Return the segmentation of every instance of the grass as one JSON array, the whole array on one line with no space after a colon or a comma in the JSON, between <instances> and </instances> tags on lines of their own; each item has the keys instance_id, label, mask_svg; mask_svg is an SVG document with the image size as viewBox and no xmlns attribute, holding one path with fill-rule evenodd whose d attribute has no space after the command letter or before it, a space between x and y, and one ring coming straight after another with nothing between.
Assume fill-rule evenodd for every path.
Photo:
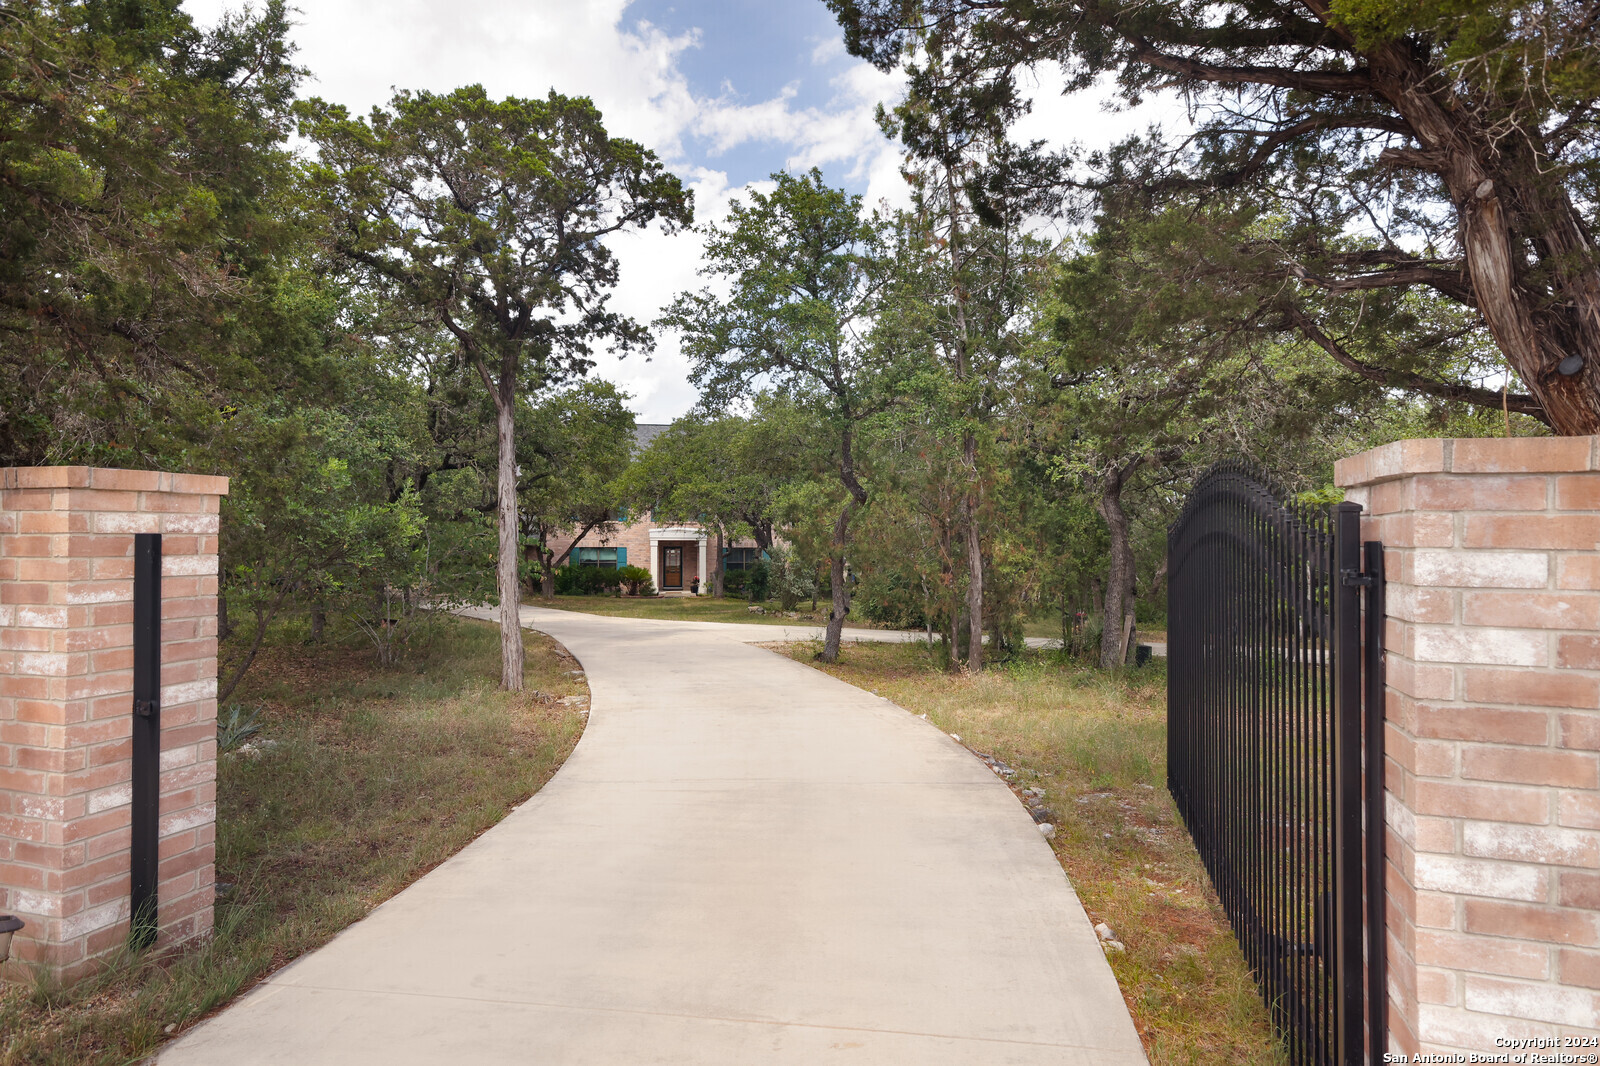
<instances>
[{"instance_id":1,"label":"grass","mask_svg":"<svg viewBox=\"0 0 1600 1066\"><path fill-rule=\"evenodd\" d=\"M321 944L471 841L544 784L562 763L582 732L582 713L558 700L588 693L574 662L558 644L539 634L526 633L528 693L498 692L499 634L490 624L447 618L429 642L400 667L376 668L366 649L335 644L310 647L282 640L265 650L231 701L260 709L261 731L246 745L256 750L223 755L218 766L218 831L216 936L198 948L157 957L124 955L91 979L64 990L41 975L33 984L0 986L0 1065L132 1063L282 965Z\"/></svg>"},{"instance_id":2,"label":"grass","mask_svg":"<svg viewBox=\"0 0 1600 1066\"><path fill-rule=\"evenodd\" d=\"M719 600L708 596L621 597L598 595L558 595L552 599L532 598L525 600L528 605L609 616L684 621L759 623L782 625L826 625L827 605L819 602L817 611L811 612L809 600L803 602L799 610L785 614L773 600L760 605L768 613L758 614L749 611L750 604L742 598L730 597ZM849 628L875 628L870 623L851 617L846 623Z\"/></svg>"},{"instance_id":3,"label":"grass","mask_svg":"<svg viewBox=\"0 0 1600 1066\"><path fill-rule=\"evenodd\" d=\"M847 646L837 665L814 664L815 643L786 645L787 654L920 714L973 749L1017 768L1013 788L1041 787L1057 833L1051 844L1093 922L1106 922L1127 949L1108 956L1152 1064L1282 1064L1287 1061L1218 901L1165 787L1165 663L1117 675L1061 663L1057 657L1037 652L976 675L952 675L937 668L924 644L860 644Z\"/></svg>"}]
</instances>

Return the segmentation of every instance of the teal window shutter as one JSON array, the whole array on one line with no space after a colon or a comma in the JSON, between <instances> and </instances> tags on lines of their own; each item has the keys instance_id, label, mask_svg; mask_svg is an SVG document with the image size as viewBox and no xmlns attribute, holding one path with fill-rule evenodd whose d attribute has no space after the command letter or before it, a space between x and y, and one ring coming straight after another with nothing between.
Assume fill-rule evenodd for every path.
<instances>
[{"instance_id":1,"label":"teal window shutter","mask_svg":"<svg viewBox=\"0 0 1600 1066\"><path fill-rule=\"evenodd\" d=\"M628 565L627 560L627 551L626 547L617 547L617 560L616 564L619 569Z\"/></svg>"}]
</instances>

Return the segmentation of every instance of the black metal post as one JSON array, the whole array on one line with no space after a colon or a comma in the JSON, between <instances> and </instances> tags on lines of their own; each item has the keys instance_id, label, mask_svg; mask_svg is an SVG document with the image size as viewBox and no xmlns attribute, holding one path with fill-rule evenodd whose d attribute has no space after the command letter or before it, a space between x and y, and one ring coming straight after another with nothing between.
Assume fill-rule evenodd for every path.
<instances>
[{"instance_id":1,"label":"black metal post","mask_svg":"<svg viewBox=\"0 0 1600 1066\"><path fill-rule=\"evenodd\" d=\"M1386 908L1386 861L1385 738L1386 702L1385 637L1386 607L1383 543L1369 540L1364 545L1366 584L1365 637L1364 641L1366 693L1365 749L1366 813L1368 1027L1369 1063L1379 1066L1387 1049Z\"/></svg>"},{"instance_id":2,"label":"black metal post","mask_svg":"<svg viewBox=\"0 0 1600 1066\"><path fill-rule=\"evenodd\" d=\"M159 810L161 618L161 534L136 534L134 549L134 678L133 682L130 884L130 944L137 949L150 946L156 939L158 924Z\"/></svg>"},{"instance_id":3,"label":"black metal post","mask_svg":"<svg viewBox=\"0 0 1600 1066\"><path fill-rule=\"evenodd\" d=\"M1343 502L1335 507L1335 556L1338 579L1334 582L1335 689L1334 758L1335 777L1334 861L1337 994L1340 998L1336 1061L1347 1066L1359 1066L1364 1061L1363 1016L1364 986L1363 885L1362 701L1360 644L1361 640L1361 545L1359 524L1360 506Z\"/></svg>"}]
</instances>

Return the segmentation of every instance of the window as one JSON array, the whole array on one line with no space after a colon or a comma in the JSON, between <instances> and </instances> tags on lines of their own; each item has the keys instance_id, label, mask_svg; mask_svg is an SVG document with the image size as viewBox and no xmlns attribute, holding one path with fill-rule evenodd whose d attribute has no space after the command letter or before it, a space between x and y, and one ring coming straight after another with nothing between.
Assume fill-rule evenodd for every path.
<instances>
[{"instance_id":1,"label":"window","mask_svg":"<svg viewBox=\"0 0 1600 1066\"><path fill-rule=\"evenodd\" d=\"M578 565L591 567L615 569L626 565L625 549L613 548L578 548Z\"/></svg>"},{"instance_id":2,"label":"window","mask_svg":"<svg viewBox=\"0 0 1600 1066\"><path fill-rule=\"evenodd\" d=\"M731 548L726 550L724 558L725 569L729 571L746 570L752 568L761 555L758 548Z\"/></svg>"}]
</instances>

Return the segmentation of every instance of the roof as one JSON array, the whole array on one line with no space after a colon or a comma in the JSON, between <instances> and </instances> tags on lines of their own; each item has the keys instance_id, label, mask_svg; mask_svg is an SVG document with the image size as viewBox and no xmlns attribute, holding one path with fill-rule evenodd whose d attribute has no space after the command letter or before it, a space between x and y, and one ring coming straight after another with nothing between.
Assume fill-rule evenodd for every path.
<instances>
[{"instance_id":1,"label":"roof","mask_svg":"<svg viewBox=\"0 0 1600 1066\"><path fill-rule=\"evenodd\" d=\"M636 450L641 451L649 447L656 437L669 428L669 424L656 424L636 423L635 430L635 442Z\"/></svg>"}]
</instances>

